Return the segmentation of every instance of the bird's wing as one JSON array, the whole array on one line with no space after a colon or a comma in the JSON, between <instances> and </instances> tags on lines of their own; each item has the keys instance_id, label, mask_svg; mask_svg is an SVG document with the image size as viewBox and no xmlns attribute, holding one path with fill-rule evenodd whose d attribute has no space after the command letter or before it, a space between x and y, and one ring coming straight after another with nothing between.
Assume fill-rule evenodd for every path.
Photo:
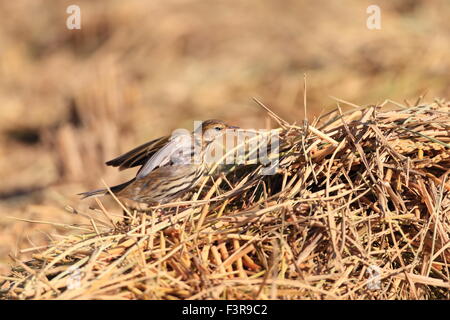
<instances>
[{"instance_id":1,"label":"bird's wing","mask_svg":"<svg viewBox=\"0 0 450 320\"><path fill-rule=\"evenodd\" d=\"M160 149L169 142L169 136L165 136L148 142L137 147L133 149L118 157L106 162L106 165L115 167L119 167L119 170L123 170L125 169L143 165Z\"/></svg>"},{"instance_id":2,"label":"bird's wing","mask_svg":"<svg viewBox=\"0 0 450 320\"><path fill-rule=\"evenodd\" d=\"M177 163L188 161L189 159L184 157L189 157L191 153L192 142L192 138L190 134L181 134L175 135L170 138L168 143L157 151L152 156L139 171L136 177L137 180L146 176L156 168L164 166L170 163L171 161Z\"/></svg>"}]
</instances>

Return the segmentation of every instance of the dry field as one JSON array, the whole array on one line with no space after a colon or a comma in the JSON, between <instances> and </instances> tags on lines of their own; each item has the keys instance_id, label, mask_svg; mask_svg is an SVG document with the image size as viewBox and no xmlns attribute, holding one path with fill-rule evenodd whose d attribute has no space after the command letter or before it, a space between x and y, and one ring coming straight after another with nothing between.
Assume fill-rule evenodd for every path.
<instances>
[{"instance_id":1,"label":"dry field","mask_svg":"<svg viewBox=\"0 0 450 320\"><path fill-rule=\"evenodd\" d=\"M136 298L169 299L203 298L358 299L449 299L449 169L450 25L450 6L447 1L378 1L382 11L382 30L368 30L366 25L368 1L274 1L219 1L212 3L194 0L152 1L77 1L82 13L82 30L66 29L66 8L72 1L19 0L0 2L0 274L8 281L2 284L0 296L10 298ZM193 120L220 118L244 128L278 128L286 138L283 171L267 180L255 178L253 166L229 172L227 185L210 182L193 195L197 201L221 196L220 200L163 209L172 213L173 219L132 213L122 222L120 206L111 199L102 199L103 209L93 200L80 200L76 194L102 185L102 179L112 186L134 174L105 167L103 163L132 147L180 127L191 128ZM368 290L368 267L380 267L383 290ZM75 266L82 271L82 288L65 290ZM321 131L312 131L303 125L304 73L307 77L307 105L309 124ZM269 114L251 99L255 96L285 121ZM339 107L341 111L319 118L319 115ZM343 117L338 112L356 111Z\"/></svg>"}]
</instances>

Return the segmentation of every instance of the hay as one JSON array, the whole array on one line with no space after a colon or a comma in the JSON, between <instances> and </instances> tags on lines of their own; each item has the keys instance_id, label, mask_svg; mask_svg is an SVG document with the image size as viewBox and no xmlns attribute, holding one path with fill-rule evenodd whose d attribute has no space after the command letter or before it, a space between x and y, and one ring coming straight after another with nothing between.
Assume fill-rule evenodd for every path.
<instances>
[{"instance_id":1,"label":"hay","mask_svg":"<svg viewBox=\"0 0 450 320\"><path fill-rule=\"evenodd\" d=\"M130 212L120 221L99 203L101 210L93 211L82 232L66 236L44 248L29 248L35 251L32 260L24 263L19 261L1 285L1 297L9 299L334 299L449 299L450 222L450 103L437 100L433 103L409 107L387 101L380 106L357 107L344 114L339 108L307 126L288 124L272 114L280 124L280 167L276 175L261 176L257 165L240 166L215 179L208 178L188 202L170 203L145 213Z\"/></svg>"}]
</instances>

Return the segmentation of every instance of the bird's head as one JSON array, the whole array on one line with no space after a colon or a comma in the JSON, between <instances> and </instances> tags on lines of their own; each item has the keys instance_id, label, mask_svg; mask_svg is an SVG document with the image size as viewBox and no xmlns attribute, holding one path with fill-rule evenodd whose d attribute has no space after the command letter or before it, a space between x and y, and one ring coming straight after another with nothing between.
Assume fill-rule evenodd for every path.
<instances>
[{"instance_id":1,"label":"bird's head","mask_svg":"<svg viewBox=\"0 0 450 320\"><path fill-rule=\"evenodd\" d=\"M235 126L231 126L220 120L210 119L212 120L207 120L203 122L201 127L203 140L206 142L210 142L225 133L226 129L235 129L239 128Z\"/></svg>"}]
</instances>

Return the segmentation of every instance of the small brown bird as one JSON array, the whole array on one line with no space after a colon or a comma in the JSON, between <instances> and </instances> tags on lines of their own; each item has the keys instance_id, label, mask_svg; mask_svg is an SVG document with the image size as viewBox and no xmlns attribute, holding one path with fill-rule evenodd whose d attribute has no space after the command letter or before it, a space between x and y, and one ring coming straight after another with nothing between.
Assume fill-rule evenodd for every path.
<instances>
[{"instance_id":1,"label":"small brown bird","mask_svg":"<svg viewBox=\"0 0 450 320\"><path fill-rule=\"evenodd\" d=\"M135 178L110 189L120 199L130 200L137 203L152 204L165 203L180 196L195 187L208 170L204 157L213 141L224 134L227 129L234 129L238 127L228 125L220 120L206 120L192 133L185 131L175 131L173 135L159 138L146 143L106 163L107 165L117 167L121 170L134 167L141 166ZM107 194L107 189L100 189L79 194L84 198Z\"/></svg>"}]
</instances>

